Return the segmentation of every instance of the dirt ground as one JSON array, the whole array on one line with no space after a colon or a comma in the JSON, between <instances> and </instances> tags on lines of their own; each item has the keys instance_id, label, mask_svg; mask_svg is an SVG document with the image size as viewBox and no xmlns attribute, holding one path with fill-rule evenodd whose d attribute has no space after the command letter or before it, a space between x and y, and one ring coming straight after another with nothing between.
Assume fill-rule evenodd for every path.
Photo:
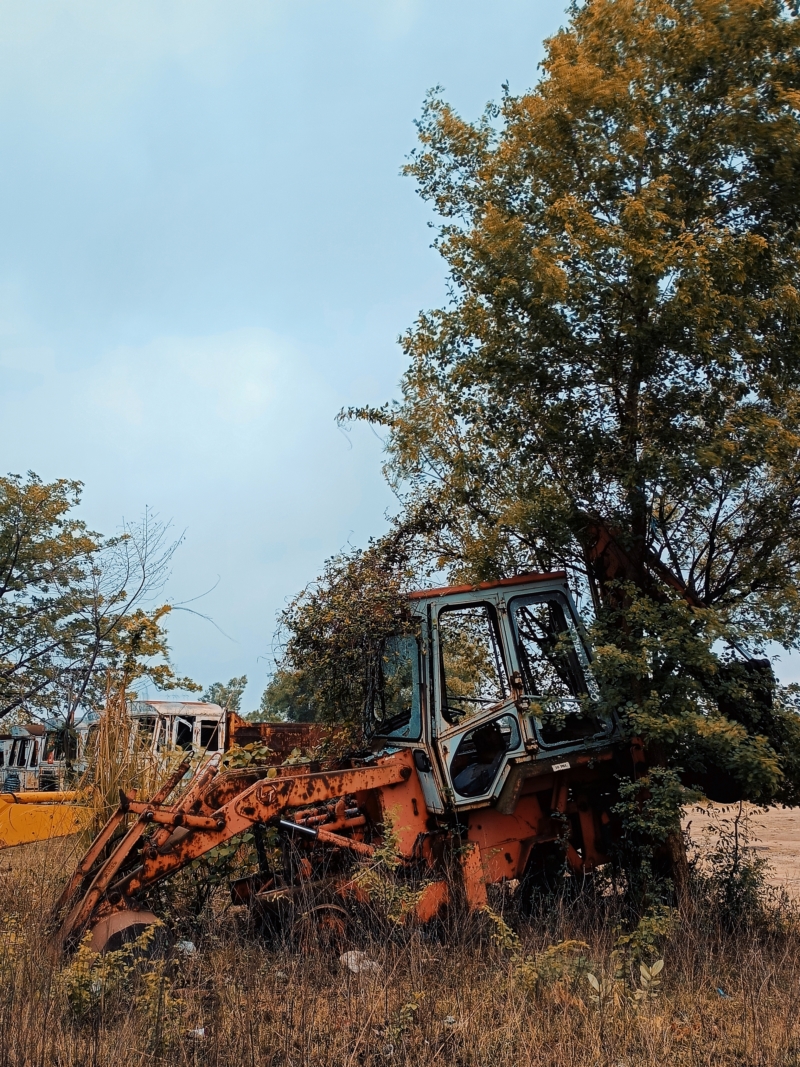
<instances>
[{"instance_id":1,"label":"dirt ground","mask_svg":"<svg viewBox=\"0 0 800 1067\"><path fill-rule=\"evenodd\" d=\"M800 809L773 807L766 809L744 804L742 808L743 820L750 835L749 844L767 859L771 869L769 879L775 886L783 888L794 898L800 900ZM739 805L706 804L702 806L695 806L685 811L683 825L689 832L691 840L701 851L707 845L715 824L732 828L734 820L739 813Z\"/></svg>"}]
</instances>

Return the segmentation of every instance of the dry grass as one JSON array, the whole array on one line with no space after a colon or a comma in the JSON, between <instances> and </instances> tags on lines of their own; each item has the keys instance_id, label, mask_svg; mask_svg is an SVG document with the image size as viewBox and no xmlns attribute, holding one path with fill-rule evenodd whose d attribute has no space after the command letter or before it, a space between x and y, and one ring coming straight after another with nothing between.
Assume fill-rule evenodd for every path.
<instances>
[{"instance_id":1,"label":"dry grass","mask_svg":"<svg viewBox=\"0 0 800 1067\"><path fill-rule=\"evenodd\" d=\"M189 956L173 953L126 973L115 988L91 992L92 1006L77 1013L69 1002L68 985L75 982L75 964L49 958L44 935L48 908L71 861L72 842L59 841L0 854L0 913L4 922L0 954L0 1067L68 1065L122 1067L148 1063L299 1067L307 1065L432 1064L490 1067L525 1064L562 1065L784 1065L800 1063L800 949L797 923L790 915L725 933L699 899L693 919L678 919L664 946L663 986L656 997L635 1006L626 999L596 1007L585 974L532 984L530 959L549 945L573 937L588 942L587 958L598 977L613 972L614 915L598 915L609 903L563 902L535 924L513 917L521 947L501 948L490 936L494 925L485 917L458 916L436 937L419 930L391 936L390 928L359 934L358 946L381 967L376 973L353 974L337 960L340 949L268 943L249 934L220 894L214 914L194 934L198 950Z\"/></svg>"},{"instance_id":2,"label":"dry grass","mask_svg":"<svg viewBox=\"0 0 800 1067\"><path fill-rule=\"evenodd\" d=\"M110 679L107 688L105 705L97 727L93 730L87 754L88 764L87 771L79 785L88 795L95 814L95 824L101 827L118 805L120 792L134 793L141 799L152 795L166 771L153 756L150 745L152 738L137 731L129 715L125 690Z\"/></svg>"}]
</instances>

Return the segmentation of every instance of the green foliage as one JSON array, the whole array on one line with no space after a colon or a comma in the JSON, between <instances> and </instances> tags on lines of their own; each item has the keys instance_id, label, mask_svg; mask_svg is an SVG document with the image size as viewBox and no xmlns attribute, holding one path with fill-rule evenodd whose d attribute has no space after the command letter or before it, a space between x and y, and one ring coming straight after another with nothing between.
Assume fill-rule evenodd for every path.
<instances>
[{"instance_id":1,"label":"green foliage","mask_svg":"<svg viewBox=\"0 0 800 1067\"><path fill-rule=\"evenodd\" d=\"M661 980L659 976L663 972L664 962L662 958L649 966L640 963L639 972L640 986L627 986L623 980L616 975L599 979L596 975L590 972L585 975L591 990L590 1000L599 1011L606 1011L612 1008L619 1008L624 1004L634 1009L639 1007L649 1000L657 999L661 991Z\"/></svg>"},{"instance_id":2,"label":"green foliage","mask_svg":"<svg viewBox=\"0 0 800 1067\"><path fill-rule=\"evenodd\" d=\"M0 716L8 713L27 703L43 703L43 694L51 695L61 668L82 658L86 645L86 628L90 611L90 581L92 566L101 549L101 538L68 513L79 503L81 486L78 482L62 480L46 485L32 473L25 482L18 475L0 479L0 674Z\"/></svg>"},{"instance_id":3,"label":"green foliage","mask_svg":"<svg viewBox=\"0 0 800 1067\"><path fill-rule=\"evenodd\" d=\"M244 746L232 746L223 757L222 764L227 769L269 765L275 762L275 753L266 745L260 742L252 742Z\"/></svg>"},{"instance_id":4,"label":"green foliage","mask_svg":"<svg viewBox=\"0 0 800 1067\"><path fill-rule=\"evenodd\" d=\"M571 939L548 946L544 951L519 959L517 965L518 979L526 990L532 993L560 982L576 983L588 970L590 963L586 955L589 947L586 942Z\"/></svg>"},{"instance_id":5,"label":"green foliage","mask_svg":"<svg viewBox=\"0 0 800 1067\"><path fill-rule=\"evenodd\" d=\"M142 680L149 681L161 691L176 690L199 691L200 686L190 678L176 676L169 658L168 641L164 621L171 611L171 606L166 604L149 611L138 608L121 617L109 636L109 647L104 658L107 673L117 678L122 689L135 699L136 691L133 687Z\"/></svg>"},{"instance_id":6,"label":"green foliage","mask_svg":"<svg viewBox=\"0 0 800 1067\"><path fill-rule=\"evenodd\" d=\"M653 845L663 844L671 834L680 830L679 813L686 793L673 770L655 767L651 769L646 775L634 781L622 781L619 786L620 800L613 810L624 816L626 837L624 841L625 847L634 850L642 849L642 856L650 855Z\"/></svg>"},{"instance_id":7,"label":"green foliage","mask_svg":"<svg viewBox=\"0 0 800 1067\"><path fill-rule=\"evenodd\" d=\"M560 983L574 984L587 973L591 965L587 955L589 947L586 942L574 939L564 940L548 946L545 950L532 954L526 954L519 936L502 917L489 906L484 906L481 910L490 923L490 939L497 948L510 953L515 982L531 995Z\"/></svg>"},{"instance_id":8,"label":"green foliage","mask_svg":"<svg viewBox=\"0 0 800 1067\"><path fill-rule=\"evenodd\" d=\"M323 575L315 585L307 588L292 601L280 618L287 637L283 656L276 679L283 692L277 693L288 716L339 724L357 730L362 726L371 678L383 645L388 637L401 631L407 623L407 609L402 591L407 572L408 559L395 536L371 543L367 549L343 553L327 561ZM289 703L298 700L290 714Z\"/></svg>"},{"instance_id":9,"label":"green foliage","mask_svg":"<svg viewBox=\"0 0 800 1067\"><path fill-rule=\"evenodd\" d=\"M353 874L352 881L367 897L375 915L392 927L400 926L412 915L430 880L423 880L412 885L400 879L402 860L398 845L397 819L399 811L385 812L382 840L368 860L363 860Z\"/></svg>"},{"instance_id":10,"label":"green foliage","mask_svg":"<svg viewBox=\"0 0 800 1067\"><path fill-rule=\"evenodd\" d=\"M495 946L502 950L517 953L521 950L521 942L518 935L502 916L489 905L484 905L481 910L490 923L490 939Z\"/></svg>"},{"instance_id":11,"label":"green foliage","mask_svg":"<svg viewBox=\"0 0 800 1067\"><path fill-rule=\"evenodd\" d=\"M663 949L664 942L674 928L676 920L674 909L664 905L654 904L639 919L635 928L630 932L619 934L616 940L613 956L617 960L625 964L629 969L641 964L646 959L651 959Z\"/></svg>"},{"instance_id":12,"label":"green foliage","mask_svg":"<svg viewBox=\"0 0 800 1067\"><path fill-rule=\"evenodd\" d=\"M769 863L752 845L753 833L747 812L740 803L733 810L732 816L725 810L715 816L707 831L708 847L703 850L702 861L696 855L692 864L694 881L703 906L713 924L731 930L747 927L768 926L772 912L776 911L775 904L784 905L785 901L768 885Z\"/></svg>"},{"instance_id":13,"label":"green foliage","mask_svg":"<svg viewBox=\"0 0 800 1067\"><path fill-rule=\"evenodd\" d=\"M216 886L225 885L232 879L250 872L255 866L256 861L253 832L248 831L231 838L205 853L191 864L194 899L192 910L198 916ZM270 844L274 845L276 831L270 830Z\"/></svg>"},{"instance_id":14,"label":"green foliage","mask_svg":"<svg viewBox=\"0 0 800 1067\"><path fill-rule=\"evenodd\" d=\"M612 810L621 817L622 832L620 841L613 848L613 859L625 872L629 901L639 915L670 900L673 888L664 872L664 863L660 868L656 861L657 857L664 854L671 839L681 839L680 813L682 805L687 798L687 793L674 770L654 766L646 775L635 781L625 780L619 782L619 800Z\"/></svg>"},{"instance_id":15,"label":"green foliage","mask_svg":"<svg viewBox=\"0 0 800 1067\"><path fill-rule=\"evenodd\" d=\"M798 779L788 773L793 765L792 742L800 737L800 721L793 708L771 701L772 693L757 690L763 677L721 656L714 646L725 638L725 629L713 611L689 607L683 600L654 601L629 583L618 588L622 605L604 611L592 628L595 656L592 670L600 683L607 712L615 711L630 735L643 737L682 770L685 782L700 784L701 792L710 768L721 770L752 798L795 797Z\"/></svg>"},{"instance_id":16,"label":"green foliage","mask_svg":"<svg viewBox=\"0 0 800 1067\"><path fill-rule=\"evenodd\" d=\"M315 710L311 702L311 696L306 689L306 676L301 669L295 670L278 668L262 694L259 708L246 717L251 721L277 722L281 721L312 722L316 717Z\"/></svg>"},{"instance_id":17,"label":"green foliage","mask_svg":"<svg viewBox=\"0 0 800 1067\"><path fill-rule=\"evenodd\" d=\"M60 973L60 981L72 1010L78 1020L84 1020L101 1011L110 1013L114 1006L121 1007L124 998L132 993L135 979L149 976L157 981L163 977L160 963L156 961L145 962L161 922L156 922L148 927L133 941L117 950L101 953L93 951L90 946L92 932L87 932L71 960ZM154 987L152 981L139 990L138 996L147 1000Z\"/></svg>"},{"instance_id":18,"label":"green foliage","mask_svg":"<svg viewBox=\"0 0 800 1067\"><path fill-rule=\"evenodd\" d=\"M175 677L169 662L164 621L170 606L147 610L140 606L143 598L159 590L176 544L164 545L167 528L147 514L140 525L126 525L120 535L104 540L71 514L80 502L81 483L63 479L47 484L31 472L25 480L13 474L0 479L0 718L10 714L22 718L57 713L70 722L78 707L95 707L103 700L108 672L121 676L127 684L146 677L160 688L193 688L193 682Z\"/></svg>"},{"instance_id":19,"label":"green foliage","mask_svg":"<svg viewBox=\"0 0 800 1067\"><path fill-rule=\"evenodd\" d=\"M217 704L226 711L240 712L242 695L247 685L247 675L231 678L227 684L220 682L213 683L206 688L201 698L205 702Z\"/></svg>"},{"instance_id":20,"label":"green foliage","mask_svg":"<svg viewBox=\"0 0 800 1067\"><path fill-rule=\"evenodd\" d=\"M379 1034L386 1043L383 1054L388 1057L394 1055L396 1044L400 1042L412 1026L416 1023L421 1003L425 997L425 991L414 991L411 995L411 999L405 1002L384 1025Z\"/></svg>"},{"instance_id":21,"label":"green foliage","mask_svg":"<svg viewBox=\"0 0 800 1067\"><path fill-rule=\"evenodd\" d=\"M624 1005L634 1009L659 996L661 989L660 975L664 966L663 957L653 959L660 951L667 937L674 927L675 919L673 910L662 905L653 905L642 915L634 929L617 937L611 956L612 975L600 978L590 971L585 975L591 989L590 1000L601 1011ZM654 961L647 964L646 958Z\"/></svg>"}]
</instances>

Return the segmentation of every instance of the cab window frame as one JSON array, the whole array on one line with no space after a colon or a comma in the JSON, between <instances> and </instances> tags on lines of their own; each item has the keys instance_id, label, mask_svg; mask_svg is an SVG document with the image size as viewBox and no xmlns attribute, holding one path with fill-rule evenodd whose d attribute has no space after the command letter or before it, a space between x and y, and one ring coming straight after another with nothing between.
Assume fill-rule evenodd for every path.
<instances>
[{"instance_id":1,"label":"cab window frame","mask_svg":"<svg viewBox=\"0 0 800 1067\"><path fill-rule=\"evenodd\" d=\"M442 635L442 617L448 615L478 609L485 609L493 639L493 661L502 693L497 701L484 703L479 700L465 702L474 703L476 711L472 714L479 714L491 708L500 706L511 697L508 651L505 646L497 605L488 599L460 604L456 603L444 604L436 613L437 653L440 698L439 704L441 716L449 726L456 726L472 716L464 710L454 714L455 708L451 710L448 695L447 674L444 661L445 645Z\"/></svg>"},{"instance_id":2,"label":"cab window frame","mask_svg":"<svg viewBox=\"0 0 800 1067\"><path fill-rule=\"evenodd\" d=\"M517 657L523 682L525 696L535 698L560 698L596 700L596 682L591 673L591 658L581 633L581 628L570 601L560 589L533 593L527 593L511 597L508 602L508 614ZM574 693L570 683L560 679L570 692L553 694L536 692L527 649L519 628L518 610L530 604L545 604L550 600L555 601L565 614L566 632L574 639L565 653L570 674L578 674L571 681L580 683ZM551 664L552 671L557 669Z\"/></svg>"},{"instance_id":3,"label":"cab window frame","mask_svg":"<svg viewBox=\"0 0 800 1067\"><path fill-rule=\"evenodd\" d=\"M367 715L367 732L370 737L398 742L417 742L422 737L424 705L423 696L424 680L421 627L414 627L389 636L382 642L373 662L366 705ZM410 657L412 668L412 700L407 719L404 713L399 713L387 719L379 719L375 713L376 701L380 699L385 682L383 661L386 645L390 641L407 639L413 641L414 654Z\"/></svg>"}]
</instances>

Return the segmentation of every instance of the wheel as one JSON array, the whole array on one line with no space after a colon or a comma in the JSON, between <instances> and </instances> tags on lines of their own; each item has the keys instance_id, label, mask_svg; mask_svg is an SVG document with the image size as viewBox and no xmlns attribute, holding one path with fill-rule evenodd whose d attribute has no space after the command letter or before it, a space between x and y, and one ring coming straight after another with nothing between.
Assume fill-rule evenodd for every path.
<instances>
[{"instance_id":1,"label":"wheel","mask_svg":"<svg viewBox=\"0 0 800 1067\"><path fill-rule=\"evenodd\" d=\"M151 911L136 911L124 910L115 913L100 921L93 929L90 944L92 951L104 953L117 950L123 946L134 941L150 926L159 921Z\"/></svg>"},{"instance_id":2,"label":"wheel","mask_svg":"<svg viewBox=\"0 0 800 1067\"><path fill-rule=\"evenodd\" d=\"M346 910L338 904L322 903L304 910L293 923L293 934L299 945L310 947L335 948L341 946L346 939L350 916Z\"/></svg>"}]
</instances>

